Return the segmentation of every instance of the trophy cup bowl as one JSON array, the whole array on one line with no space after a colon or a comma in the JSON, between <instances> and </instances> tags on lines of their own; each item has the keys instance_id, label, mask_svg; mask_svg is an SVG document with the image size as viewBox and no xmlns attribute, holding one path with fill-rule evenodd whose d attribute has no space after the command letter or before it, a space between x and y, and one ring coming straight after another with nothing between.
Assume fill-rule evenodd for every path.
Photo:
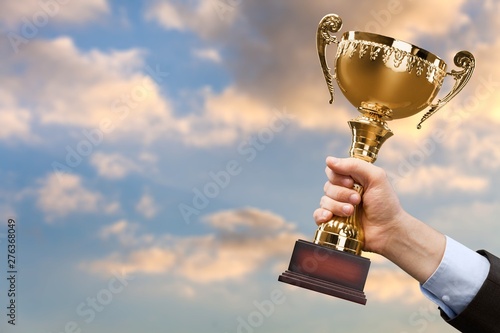
<instances>
[{"instance_id":1,"label":"trophy cup bowl","mask_svg":"<svg viewBox=\"0 0 500 333\"><path fill-rule=\"evenodd\" d=\"M429 106L439 91L446 73L446 65L441 59L426 51L407 43L383 36L365 32L346 32L339 43L335 69L337 82L344 96L355 106L374 111L385 120L390 120L412 116Z\"/></svg>"},{"instance_id":2,"label":"trophy cup bowl","mask_svg":"<svg viewBox=\"0 0 500 333\"><path fill-rule=\"evenodd\" d=\"M339 42L333 34L340 30L342 23L341 18L335 14L328 14L320 22L317 32L317 48L320 62L330 95L330 103L334 102L334 92L333 81L335 80L344 96L362 115L348 122L352 132L352 144L349 152L350 156L372 163L376 160L381 146L393 134L387 125L387 121L409 117L427 109L417 127L421 129L421 124L441 108L462 90L469 80L475 67L475 60L472 54L466 51L459 51L454 58L454 64L462 69L446 72L447 65L442 59L427 51L409 43L389 37L368 32L350 31L344 33ZM332 220L319 226L312 242L298 240L295 245L289 267L277 280L366 305L366 298L363 291L370 264L370 260L361 256L364 244L363 228L361 223L362 207L357 204L353 216L341 217L334 216ZM338 45L335 61L335 72L331 75L326 56L327 46L333 43ZM448 94L434 103L446 77L452 77L456 82ZM364 190L360 184L354 184L354 189L362 195Z\"/></svg>"}]
</instances>

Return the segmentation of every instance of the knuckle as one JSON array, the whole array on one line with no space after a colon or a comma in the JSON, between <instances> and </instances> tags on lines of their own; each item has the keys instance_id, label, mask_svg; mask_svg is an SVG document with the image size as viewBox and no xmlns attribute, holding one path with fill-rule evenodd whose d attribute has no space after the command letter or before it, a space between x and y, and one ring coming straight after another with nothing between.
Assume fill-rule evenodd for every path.
<instances>
[{"instance_id":1,"label":"knuckle","mask_svg":"<svg viewBox=\"0 0 500 333\"><path fill-rule=\"evenodd\" d=\"M385 170L381 168L376 168L374 172L374 175L377 180L385 180L387 178L387 174Z\"/></svg>"},{"instance_id":2,"label":"knuckle","mask_svg":"<svg viewBox=\"0 0 500 333\"><path fill-rule=\"evenodd\" d=\"M324 193L326 194L329 188L330 188L330 184L332 184L328 181L326 182L325 183L323 189Z\"/></svg>"},{"instance_id":3,"label":"knuckle","mask_svg":"<svg viewBox=\"0 0 500 333\"><path fill-rule=\"evenodd\" d=\"M323 209L325 205L329 198L325 195L321 197L320 201L320 205Z\"/></svg>"},{"instance_id":4,"label":"knuckle","mask_svg":"<svg viewBox=\"0 0 500 333\"><path fill-rule=\"evenodd\" d=\"M320 200L320 207L324 209L328 209L328 207L330 207L333 200L329 197L325 195L326 196L322 196L322 198Z\"/></svg>"}]
</instances>

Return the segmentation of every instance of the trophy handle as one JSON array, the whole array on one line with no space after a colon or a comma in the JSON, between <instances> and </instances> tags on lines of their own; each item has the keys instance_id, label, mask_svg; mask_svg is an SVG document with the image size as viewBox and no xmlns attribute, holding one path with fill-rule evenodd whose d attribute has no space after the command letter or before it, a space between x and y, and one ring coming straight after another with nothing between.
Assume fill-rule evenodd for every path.
<instances>
[{"instance_id":1,"label":"trophy handle","mask_svg":"<svg viewBox=\"0 0 500 333\"><path fill-rule=\"evenodd\" d=\"M461 91L468 82L474 70L475 66L475 58L470 52L466 51L461 51L456 54L454 58L454 62L457 67L464 68L460 71L453 70L450 72L446 73L446 75L451 75L455 79L455 83L452 89L446 96L441 99L439 99L437 103L430 105L431 108L429 110L422 118L420 122L417 126L417 129L421 129L421 124L440 109Z\"/></svg>"},{"instance_id":2,"label":"trophy handle","mask_svg":"<svg viewBox=\"0 0 500 333\"><path fill-rule=\"evenodd\" d=\"M337 32L341 29L342 25L342 19L338 15L334 14L329 14L324 16L320 22L318 27L316 39L317 39L317 49L319 57L320 62L323 72L330 94L331 99L330 99L329 103L332 104L334 100L334 94L333 79L335 78L335 74L332 75L326 59L326 49L329 44L334 43L338 44L337 37L330 34Z\"/></svg>"}]
</instances>

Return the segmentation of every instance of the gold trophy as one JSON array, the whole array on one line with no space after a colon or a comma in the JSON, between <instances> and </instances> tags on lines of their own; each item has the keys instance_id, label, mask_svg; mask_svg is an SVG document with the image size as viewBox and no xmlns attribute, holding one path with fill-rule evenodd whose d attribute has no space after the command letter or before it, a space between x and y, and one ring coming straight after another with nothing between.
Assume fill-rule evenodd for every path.
<instances>
[{"instance_id":1,"label":"gold trophy","mask_svg":"<svg viewBox=\"0 0 500 333\"><path fill-rule=\"evenodd\" d=\"M386 121L408 117L428 108L417 126L420 130L422 123L441 108L462 90L469 80L475 67L475 60L471 53L463 50L455 55L453 63L462 70L446 72L446 63L435 55L414 45L392 38L367 32L351 31L345 32L339 41L333 34L341 30L342 22L340 17L334 14L328 14L320 21L317 32L317 48L320 62L330 94L330 104L334 99L333 79L335 79L340 89L349 102L357 108L362 115L348 122L352 132L352 144L349 152L350 156L374 163L381 146L393 133L388 127ZM312 243L299 239L295 245L288 270L281 274L278 279L280 281L366 305L366 298L363 291L371 261L361 255L364 244L363 230L360 221L362 206L357 204L354 214L349 217L335 217L330 221L319 226ZM446 96L433 103L441 87L446 76L451 76L455 81L453 88ZM333 43L338 45L335 61L335 70L332 76L326 57L326 48ZM363 187L355 183L354 188L362 195Z\"/></svg>"}]
</instances>

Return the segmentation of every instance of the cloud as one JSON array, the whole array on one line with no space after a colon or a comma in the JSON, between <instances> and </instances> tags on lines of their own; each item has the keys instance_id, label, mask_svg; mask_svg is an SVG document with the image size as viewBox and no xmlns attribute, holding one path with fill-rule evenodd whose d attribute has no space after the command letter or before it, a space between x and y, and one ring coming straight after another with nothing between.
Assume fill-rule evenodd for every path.
<instances>
[{"instance_id":1,"label":"cloud","mask_svg":"<svg viewBox=\"0 0 500 333\"><path fill-rule=\"evenodd\" d=\"M440 2L429 11L429 3L423 2L417 2L410 0L403 0L395 2L381 2L385 5L373 6L368 12L369 16L364 23L360 22L356 29L366 31L392 36L398 39L408 41L417 40L423 35L427 35L442 36L447 34L452 30L458 31L463 26L471 23L469 16L463 10L464 4L468 1L464 0L455 1L451 0ZM397 6L392 6L396 2Z\"/></svg>"},{"instance_id":2,"label":"cloud","mask_svg":"<svg viewBox=\"0 0 500 333\"><path fill-rule=\"evenodd\" d=\"M103 239L107 239L112 235L120 235L124 234L125 230L128 229L129 226L126 220L121 220L109 226L102 228L100 235Z\"/></svg>"},{"instance_id":3,"label":"cloud","mask_svg":"<svg viewBox=\"0 0 500 333\"><path fill-rule=\"evenodd\" d=\"M423 300L425 298L421 293L418 282L404 272L398 269L376 268L372 268L369 273L366 284L365 291L368 299L380 302L387 303L395 302L409 304L416 303Z\"/></svg>"},{"instance_id":4,"label":"cloud","mask_svg":"<svg viewBox=\"0 0 500 333\"><path fill-rule=\"evenodd\" d=\"M428 222L439 230L474 250L485 249L493 253L500 253L500 245L495 237L489 237L485 235L496 234L498 227L498 217L500 213L500 209L497 198L487 197L485 198L477 197L463 202L449 201L440 206L435 209Z\"/></svg>"},{"instance_id":5,"label":"cloud","mask_svg":"<svg viewBox=\"0 0 500 333\"><path fill-rule=\"evenodd\" d=\"M180 12L178 7L171 3L165 2L159 2L157 1L150 6L147 10L144 17L148 20L153 20L157 22L162 25L165 29L170 30L179 30L181 31L187 29L186 23L183 16Z\"/></svg>"},{"instance_id":6,"label":"cloud","mask_svg":"<svg viewBox=\"0 0 500 333\"><path fill-rule=\"evenodd\" d=\"M112 213L120 206L115 202L107 202L99 192L92 191L86 188L82 185L83 180L80 176L71 174L59 174L51 173L44 179L39 180L40 187L36 190L37 200L37 205L46 215L46 220L52 223L55 219L65 217L70 214L75 213L91 213L101 211Z\"/></svg>"},{"instance_id":7,"label":"cloud","mask_svg":"<svg viewBox=\"0 0 500 333\"><path fill-rule=\"evenodd\" d=\"M454 165L445 166L431 165L421 165L410 173L412 174L407 174L402 177L394 176L395 186L400 193L405 194L425 194L448 193L454 193L459 192L471 194L476 194L485 191L489 186L489 182L487 177L470 176L463 173Z\"/></svg>"},{"instance_id":8,"label":"cloud","mask_svg":"<svg viewBox=\"0 0 500 333\"><path fill-rule=\"evenodd\" d=\"M118 153L107 154L100 152L95 152L91 157L90 162L97 170L99 175L109 179L122 179L130 173L139 170L138 165L133 161Z\"/></svg>"},{"instance_id":9,"label":"cloud","mask_svg":"<svg viewBox=\"0 0 500 333\"><path fill-rule=\"evenodd\" d=\"M171 131L175 133L175 122L172 118L170 102L159 94L159 86L169 74L162 69L154 66L150 67L144 63L142 51L138 49L104 52L93 50L85 52L78 49L70 37L60 37L53 40L34 40L24 47L28 50L17 55L8 55L6 61L10 66L2 69L2 75L8 84L3 87L14 96L24 96L22 101L31 106L32 117L43 126L82 127L88 132L100 133L101 140L113 141L125 137L140 138L146 142ZM15 69L20 67L24 68L23 73L17 73ZM30 89L30 95L25 94L26 89Z\"/></svg>"},{"instance_id":10,"label":"cloud","mask_svg":"<svg viewBox=\"0 0 500 333\"><path fill-rule=\"evenodd\" d=\"M175 254L169 251L165 251L164 249L155 247L151 247L138 250L130 254L126 262L121 261L121 254L117 253L113 253L104 260L96 261L92 263L90 267L93 272L101 272L102 274L106 274L118 271L122 272L127 275L131 273L139 272L143 274L153 274L164 273L174 266L176 262L176 258ZM81 268L87 268L88 264L82 264Z\"/></svg>"},{"instance_id":11,"label":"cloud","mask_svg":"<svg viewBox=\"0 0 500 333\"><path fill-rule=\"evenodd\" d=\"M183 1L175 1L167 2L155 0L150 2L144 13L145 20L153 21L159 24L167 30L188 31L195 31L196 33L206 37L216 35L227 29L229 23L234 22L236 17L237 12L234 7L226 4L221 7L219 1L207 1L201 0L191 1L187 3Z\"/></svg>"},{"instance_id":12,"label":"cloud","mask_svg":"<svg viewBox=\"0 0 500 333\"><path fill-rule=\"evenodd\" d=\"M454 157L453 162L458 163L466 161L464 164L474 168L476 170L482 170L488 172L496 172L500 166L500 147L496 144L500 139L500 135L490 121L485 120L489 116L477 115L483 119L469 120L460 131L453 134L446 142L446 147Z\"/></svg>"},{"instance_id":13,"label":"cloud","mask_svg":"<svg viewBox=\"0 0 500 333\"><path fill-rule=\"evenodd\" d=\"M79 24L88 22L96 19L109 12L109 5L107 0L70 1L52 0L38 1L40 0L26 0L21 2L15 1L4 1L2 4L2 10L0 13L0 20L6 25L10 27L20 26L27 21L36 27L43 27L49 22L54 22L68 24Z\"/></svg>"},{"instance_id":14,"label":"cloud","mask_svg":"<svg viewBox=\"0 0 500 333\"><path fill-rule=\"evenodd\" d=\"M103 227L99 232L99 237L104 240L117 239L121 245L125 247L133 247L139 245L146 245L151 243L154 239L153 235L148 234L138 235L138 231L140 230L140 225L136 223L132 223L124 219L122 219L110 225Z\"/></svg>"},{"instance_id":15,"label":"cloud","mask_svg":"<svg viewBox=\"0 0 500 333\"><path fill-rule=\"evenodd\" d=\"M265 232L281 230L289 230L294 229L293 225L289 224L285 219L268 211L262 211L257 209L249 208L235 211L223 211L211 214L203 218L204 223L220 231L230 233L234 233L241 229L248 229L247 232Z\"/></svg>"},{"instance_id":16,"label":"cloud","mask_svg":"<svg viewBox=\"0 0 500 333\"><path fill-rule=\"evenodd\" d=\"M406 273L394 264L382 256L371 252L363 252L362 256L371 260L371 266L364 290L369 300L384 303L394 303L413 304L426 299L419 289L419 282Z\"/></svg>"},{"instance_id":17,"label":"cloud","mask_svg":"<svg viewBox=\"0 0 500 333\"><path fill-rule=\"evenodd\" d=\"M202 60L206 60L218 64L222 62L222 58L220 54L216 49L211 48L208 48L204 49L197 49L193 50L193 55L197 58L201 59Z\"/></svg>"},{"instance_id":18,"label":"cloud","mask_svg":"<svg viewBox=\"0 0 500 333\"><path fill-rule=\"evenodd\" d=\"M180 237L167 234L163 235L157 235L149 244L145 241L126 252L114 253L102 259L82 263L81 267L95 274L106 274L111 271L124 269L127 273L136 274L162 274L197 284L202 284L235 280L243 280L260 269L266 263L281 262L285 269L295 241L303 236L295 231L295 225L272 213L252 208L243 209L225 211L206 216L205 223L212 227L212 232L202 236L194 236ZM125 221L102 230L101 235L120 237L125 234L130 236L131 229ZM135 235L135 239L140 239L140 235Z\"/></svg>"},{"instance_id":19,"label":"cloud","mask_svg":"<svg viewBox=\"0 0 500 333\"><path fill-rule=\"evenodd\" d=\"M130 222L124 219L121 219L110 225L101 228L99 232L99 238L107 241L108 240L116 239L123 247L130 248L139 245L144 245L151 244L154 240L153 235L145 233L140 235L138 235L141 228L139 224Z\"/></svg>"},{"instance_id":20,"label":"cloud","mask_svg":"<svg viewBox=\"0 0 500 333\"><path fill-rule=\"evenodd\" d=\"M192 94L202 94L203 106L183 116L177 116L173 108L173 102L166 96L160 93L161 86L167 83L168 73L158 66L149 65L144 62L145 53L138 49L104 52L97 50L81 51L70 37L59 37L53 40L35 40L25 46L28 51L15 55L7 55L6 66L0 69L0 73L5 79L5 92L13 101L20 97L29 108L16 118L20 132L26 132L30 121L40 125L32 128L36 134L46 128L59 128L67 132L73 129L80 129L82 140L87 140L89 136L94 137L95 147L103 143L141 142L146 145L156 141L170 140L180 142L189 146L209 146L228 145L266 127L275 115L274 107L263 103L242 91L237 91L230 86L219 94L215 94L208 88ZM102 176L118 179L137 168L122 156L99 154L92 157L92 162ZM51 140L51 135L44 135L44 140ZM23 68L22 73L17 73L15 68ZM30 95L25 94L26 89L30 89Z\"/></svg>"},{"instance_id":21,"label":"cloud","mask_svg":"<svg viewBox=\"0 0 500 333\"><path fill-rule=\"evenodd\" d=\"M36 136L31 133L32 114L28 110L19 106L16 102L14 97L5 90L0 89L0 123L3 125L3 129L0 133L0 140L6 141L10 141L14 139L20 139L24 141L35 141L37 140Z\"/></svg>"},{"instance_id":22,"label":"cloud","mask_svg":"<svg viewBox=\"0 0 500 333\"><path fill-rule=\"evenodd\" d=\"M262 103L258 100L241 91L236 91L233 87L229 87L219 94L215 94L210 91L204 92L204 101L203 110L200 115L190 115L183 119L183 139L186 144L201 147L231 144L261 130L271 130L276 133L283 131L285 128L295 123L295 115L286 108L274 108Z\"/></svg>"},{"instance_id":23,"label":"cloud","mask_svg":"<svg viewBox=\"0 0 500 333\"><path fill-rule=\"evenodd\" d=\"M146 193L145 192L137 204L135 208L140 213L146 218L152 218L157 215L159 209L154 199L150 194Z\"/></svg>"}]
</instances>

